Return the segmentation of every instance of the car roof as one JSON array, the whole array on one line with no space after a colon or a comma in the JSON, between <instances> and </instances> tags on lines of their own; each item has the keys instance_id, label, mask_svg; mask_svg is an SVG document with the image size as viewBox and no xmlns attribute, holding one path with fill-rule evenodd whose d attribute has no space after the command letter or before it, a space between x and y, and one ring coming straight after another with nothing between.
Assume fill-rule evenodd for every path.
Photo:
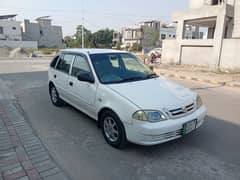
<instances>
[{"instance_id":1,"label":"car roof","mask_svg":"<svg viewBox=\"0 0 240 180\"><path fill-rule=\"evenodd\" d=\"M89 48L90 49L86 48L84 49L80 48L76 48L74 49L64 49L59 52L63 52L76 53L84 53L93 54L97 54L112 53L126 53L126 51L115 50L111 49L97 49L97 48L95 49Z\"/></svg>"}]
</instances>

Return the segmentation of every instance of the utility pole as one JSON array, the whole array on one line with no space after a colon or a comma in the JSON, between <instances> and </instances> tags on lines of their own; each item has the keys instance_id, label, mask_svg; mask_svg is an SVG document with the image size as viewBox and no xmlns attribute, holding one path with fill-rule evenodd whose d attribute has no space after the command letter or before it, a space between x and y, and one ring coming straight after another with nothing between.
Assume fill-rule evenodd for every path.
<instances>
[{"instance_id":1,"label":"utility pole","mask_svg":"<svg viewBox=\"0 0 240 180\"><path fill-rule=\"evenodd\" d=\"M82 48L84 48L84 17L82 20Z\"/></svg>"},{"instance_id":2,"label":"utility pole","mask_svg":"<svg viewBox=\"0 0 240 180\"><path fill-rule=\"evenodd\" d=\"M82 0L82 48L84 48L84 0Z\"/></svg>"}]
</instances>

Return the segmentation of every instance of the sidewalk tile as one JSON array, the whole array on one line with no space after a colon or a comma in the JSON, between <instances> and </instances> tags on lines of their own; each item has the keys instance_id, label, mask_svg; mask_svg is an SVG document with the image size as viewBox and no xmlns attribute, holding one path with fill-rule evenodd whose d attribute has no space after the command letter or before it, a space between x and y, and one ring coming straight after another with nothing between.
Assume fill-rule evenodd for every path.
<instances>
[{"instance_id":1,"label":"sidewalk tile","mask_svg":"<svg viewBox=\"0 0 240 180\"><path fill-rule=\"evenodd\" d=\"M23 171L21 171L10 175L4 176L5 180L15 180L22 177L26 176L26 173Z\"/></svg>"},{"instance_id":2,"label":"sidewalk tile","mask_svg":"<svg viewBox=\"0 0 240 180\"><path fill-rule=\"evenodd\" d=\"M34 179L40 179L40 176L38 172L34 169L30 170L27 170L27 174L30 180L31 178L31 180Z\"/></svg>"},{"instance_id":3,"label":"sidewalk tile","mask_svg":"<svg viewBox=\"0 0 240 180\"><path fill-rule=\"evenodd\" d=\"M23 161L22 164L23 168L27 171L28 170L34 169L34 167L31 161L27 160L29 161Z\"/></svg>"},{"instance_id":4,"label":"sidewalk tile","mask_svg":"<svg viewBox=\"0 0 240 180\"><path fill-rule=\"evenodd\" d=\"M68 178L61 173L59 173L52 176L49 176L43 179L46 180L70 180Z\"/></svg>"},{"instance_id":5,"label":"sidewalk tile","mask_svg":"<svg viewBox=\"0 0 240 180\"><path fill-rule=\"evenodd\" d=\"M50 176L54 175L60 172L61 170L59 168L55 167L55 168L50 169L46 171L40 173L40 176L44 178Z\"/></svg>"}]
</instances>

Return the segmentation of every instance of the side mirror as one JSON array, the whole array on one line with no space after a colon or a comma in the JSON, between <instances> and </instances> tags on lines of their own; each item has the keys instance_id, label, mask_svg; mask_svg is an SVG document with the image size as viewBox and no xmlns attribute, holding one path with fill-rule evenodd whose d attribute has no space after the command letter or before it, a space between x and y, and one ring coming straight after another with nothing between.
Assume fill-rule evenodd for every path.
<instances>
[{"instance_id":1,"label":"side mirror","mask_svg":"<svg viewBox=\"0 0 240 180\"><path fill-rule=\"evenodd\" d=\"M79 73L77 77L78 80L81 81L85 82L94 83L94 79L90 73Z\"/></svg>"}]
</instances>

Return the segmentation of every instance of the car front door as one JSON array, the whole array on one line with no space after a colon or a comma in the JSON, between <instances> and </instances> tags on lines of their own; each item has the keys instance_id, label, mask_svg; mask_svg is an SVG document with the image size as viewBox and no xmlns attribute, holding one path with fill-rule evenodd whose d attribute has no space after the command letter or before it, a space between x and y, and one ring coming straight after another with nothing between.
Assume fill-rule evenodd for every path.
<instances>
[{"instance_id":1,"label":"car front door","mask_svg":"<svg viewBox=\"0 0 240 180\"><path fill-rule=\"evenodd\" d=\"M93 77L93 75L86 56L84 55L76 55L73 64L72 63L71 73L68 80L68 89L70 94L71 92L71 101L81 110L86 113L90 115L95 113L95 99L97 87L96 83L93 83L81 81L77 78L80 73L87 73L90 75L89 76Z\"/></svg>"},{"instance_id":2,"label":"car front door","mask_svg":"<svg viewBox=\"0 0 240 180\"><path fill-rule=\"evenodd\" d=\"M68 54L64 54L62 55L61 55L56 66L56 71L54 71L53 75L52 73L54 80L55 78L54 83L59 93L60 97L66 100L68 100L68 95L67 86L69 75L70 69L74 56L75 55Z\"/></svg>"}]
</instances>

